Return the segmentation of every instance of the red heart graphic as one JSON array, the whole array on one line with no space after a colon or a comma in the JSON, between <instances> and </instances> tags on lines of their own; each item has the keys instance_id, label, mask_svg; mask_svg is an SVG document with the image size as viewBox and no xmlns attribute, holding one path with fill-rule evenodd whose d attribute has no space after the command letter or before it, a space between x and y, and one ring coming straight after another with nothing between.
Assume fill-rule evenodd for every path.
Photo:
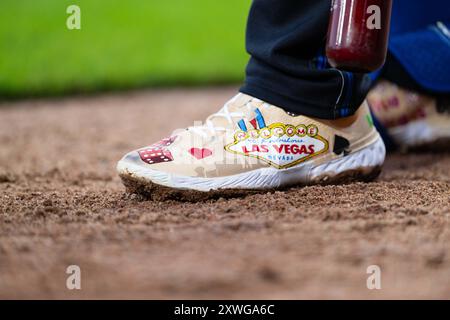
<instances>
[{"instance_id":1,"label":"red heart graphic","mask_svg":"<svg viewBox=\"0 0 450 320\"><path fill-rule=\"evenodd\" d=\"M212 155L212 151L206 148L201 148L203 149L197 148L191 148L190 150L189 148L189 153L197 159L199 160L207 157Z\"/></svg>"}]
</instances>

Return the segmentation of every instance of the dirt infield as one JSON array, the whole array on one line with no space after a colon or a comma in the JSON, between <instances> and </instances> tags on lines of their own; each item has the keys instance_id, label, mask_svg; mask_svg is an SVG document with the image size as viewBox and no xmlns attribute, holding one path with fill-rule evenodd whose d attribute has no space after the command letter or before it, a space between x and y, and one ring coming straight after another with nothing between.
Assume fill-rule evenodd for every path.
<instances>
[{"instance_id":1,"label":"dirt infield","mask_svg":"<svg viewBox=\"0 0 450 320\"><path fill-rule=\"evenodd\" d=\"M173 129L189 125L216 110L234 92L234 88L207 90L171 90L51 100L2 103L0 109L0 298L291 298L450 298L450 154L390 155L381 177L375 183L338 186L297 188L286 191L191 203L174 201L145 201L138 196L127 195L114 169L116 162L126 151L149 144L169 134ZM66 267L73 264L81 266L81 291L66 289ZM368 290L366 268L371 265L380 265L382 273L382 290Z\"/></svg>"}]
</instances>

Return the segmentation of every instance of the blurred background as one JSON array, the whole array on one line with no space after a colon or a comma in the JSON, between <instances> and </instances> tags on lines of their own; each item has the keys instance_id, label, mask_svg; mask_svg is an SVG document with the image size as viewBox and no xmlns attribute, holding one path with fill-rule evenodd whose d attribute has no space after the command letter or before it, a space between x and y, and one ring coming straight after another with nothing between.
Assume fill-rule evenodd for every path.
<instances>
[{"instance_id":1,"label":"blurred background","mask_svg":"<svg viewBox=\"0 0 450 320\"><path fill-rule=\"evenodd\" d=\"M115 169L116 163L125 153L160 140L176 129L199 123L236 93L236 86L242 81L247 60L244 43L246 18L252 0L0 0L0 299L119 299L344 299L450 298L450 157L448 153L390 154L381 178L375 183L301 188L200 202L158 201L127 195ZM367 270L372 264L382 267L382 290L367 290ZM82 290L67 290L68 265L81 266ZM71 4L81 7L81 30L68 30L66 23L70 15L66 11ZM426 74L448 75L444 58L423 64ZM421 16L423 6L445 13L449 4L429 5L443 0L417 2L414 12ZM415 37L407 37L415 43L414 50L402 46L407 53L431 52L428 40L418 51ZM413 23L412 0L394 1L409 7L403 20ZM209 88L204 85L229 84L233 86ZM444 36L442 48L449 48ZM178 89L152 89L174 86ZM398 45L404 44L400 33ZM433 31L439 43L441 36ZM152 90L126 91L141 88Z\"/></svg>"},{"instance_id":2,"label":"blurred background","mask_svg":"<svg viewBox=\"0 0 450 320\"><path fill-rule=\"evenodd\" d=\"M248 58L244 48L245 24L251 0L232 0L222 1L200 0L174 0L168 1L148 0L0 0L0 98L11 99L34 96L49 96L110 90L123 90L143 87L204 85L233 83L241 81L244 75L243 71ZM65 24L69 15L66 10L69 5L78 5L81 10L81 30L69 30Z\"/></svg>"}]
</instances>

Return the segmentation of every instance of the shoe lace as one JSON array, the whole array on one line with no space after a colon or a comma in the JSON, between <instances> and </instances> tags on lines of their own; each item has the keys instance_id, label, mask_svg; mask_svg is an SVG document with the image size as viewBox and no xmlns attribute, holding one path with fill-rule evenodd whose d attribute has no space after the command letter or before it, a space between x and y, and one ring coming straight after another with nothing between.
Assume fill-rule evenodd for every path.
<instances>
[{"instance_id":1,"label":"shoe lace","mask_svg":"<svg viewBox=\"0 0 450 320\"><path fill-rule=\"evenodd\" d=\"M209 136L214 136L218 132L226 132L229 128L216 125L213 120L217 118L221 118L226 119L230 127L234 127L235 123L234 119L237 118L241 119L252 113L257 107L252 103L262 102L259 99L253 98L243 105L238 108L246 110L246 112L242 111L229 112L229 106L236 101L239 96L239 94L232 99L226 103L220 111L209 116L206 120L204 125L200 126L192 126L187 129L199 135L204 138L206 138Z\"/></svg>"}]
</instances>

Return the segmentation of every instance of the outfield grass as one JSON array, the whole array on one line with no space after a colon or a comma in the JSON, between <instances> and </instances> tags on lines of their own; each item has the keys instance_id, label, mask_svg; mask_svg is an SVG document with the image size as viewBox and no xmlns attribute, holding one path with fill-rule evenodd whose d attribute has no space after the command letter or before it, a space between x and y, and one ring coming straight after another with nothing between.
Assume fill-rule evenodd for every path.
<instances>
[{"instance_id":1,"label":"outfield grass","mask_svg":"<svg viewBox=\"0 0 450 320\"><path fill-rule=\"evenodd\" d=\"M158 0L0 0L0 97L16 97L34 95L49 95L102 90L123 89L147 86L208 84L240 81L243 76L243 69L248 58L244 49L245 22L251 0L172 0L168 1ZM66 7L72 3L81 7L81 30L68 30L66 26Z\"/></svg>"}]
</instances>

